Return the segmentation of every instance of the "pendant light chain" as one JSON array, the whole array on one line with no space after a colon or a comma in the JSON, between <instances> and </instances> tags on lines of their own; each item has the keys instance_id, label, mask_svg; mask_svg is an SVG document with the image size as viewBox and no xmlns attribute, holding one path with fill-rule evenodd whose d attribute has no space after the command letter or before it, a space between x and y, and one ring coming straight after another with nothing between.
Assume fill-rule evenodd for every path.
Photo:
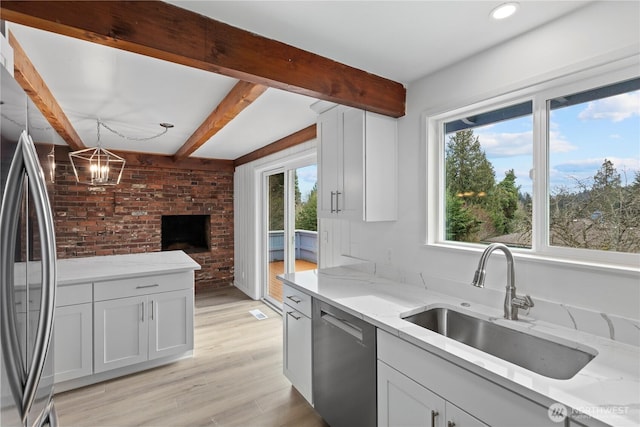
<instances>
[{"instance_id":1,"label":"pendant light chain","mask_svg":"<svg viewBox=\"0 0 640 427\"><path fill-rule=\"evenodd\" d=\"M108 130L118 136L124 139L132 141L148 141L159 137L167 133L169 128L173 126L162 124L161 125L164 129L159 133L155 135L148 137L133 137L127 136L121 133L110 127L99 119L98 120L98 142L100 136L99 129L100 125L101 125Z\"/></svg>"}]
</instances>

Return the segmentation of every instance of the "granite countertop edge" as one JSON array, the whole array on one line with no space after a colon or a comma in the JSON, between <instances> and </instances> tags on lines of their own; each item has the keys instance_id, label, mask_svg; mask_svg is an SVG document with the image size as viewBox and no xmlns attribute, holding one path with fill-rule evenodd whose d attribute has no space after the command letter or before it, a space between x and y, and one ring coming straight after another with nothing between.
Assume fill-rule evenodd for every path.
<instances>
[{"instance_id":1,"label":"granite countertop edge","mask_svg":"<svg viewBox=\"0 0 640 427\"><path fill-rule=\"evenodd\" d=\"M135 254L113 255L77 258L61 259L57 260L57 286L65 286L145 276L159 274L166 274L200 270L201 266L185 253L178 250L176 251L150 252Z\"/></svg>"}]
</instances>

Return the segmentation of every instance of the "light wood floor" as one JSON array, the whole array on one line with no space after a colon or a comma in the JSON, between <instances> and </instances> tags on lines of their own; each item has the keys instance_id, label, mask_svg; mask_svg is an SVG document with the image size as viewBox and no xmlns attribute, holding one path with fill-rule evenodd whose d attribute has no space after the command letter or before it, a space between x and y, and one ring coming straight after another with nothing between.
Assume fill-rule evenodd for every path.
<instances>
[{"instance_id":1,"label":"light wood floor","mask_svg":"<svg viewBox=\"0 0 640 427\"><path fill-rule=\"evenodd\" d=\"M195 357L163 367L56 395L55 399L61 426L67 427L146 426L234 426L258 427L293 426L328 427L282 374L282 317L262 303L250 299L235 288L225 288L197 296L195 322ZM258 322L248 311L257 307L270 318Z\"/></svg>"},{"instance_id":2,"label":"light wood floor","mask_svg":"<svg viewBox=\"0 0 640 427\"><path fill-rule=\"evenodd\" d=\"M278 301L282 303L282 282L275 277L284 272L284 261L275 261L269 263L269 295ZM317 264L307 261L299 259L295 259L295 272L317 269Z\"/></svg>"}]
</instances>

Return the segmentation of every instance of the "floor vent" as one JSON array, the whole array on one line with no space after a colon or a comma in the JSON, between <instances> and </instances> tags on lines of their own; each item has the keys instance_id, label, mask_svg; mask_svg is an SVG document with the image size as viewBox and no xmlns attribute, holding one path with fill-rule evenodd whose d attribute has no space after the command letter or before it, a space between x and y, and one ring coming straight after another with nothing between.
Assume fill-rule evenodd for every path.
<instances>
[{"instance_id":1,"label":"floor vent","mask_svg":"<svg viewBox=\"0 0 640 427\"><path fill-rule=\"evenodd\" d=\"M256 319L261 320L267 319L268 317L268 316L258 309L253 309L255 310L250 310L249 313L253 315Z\"/></svg>"}]
</instances>

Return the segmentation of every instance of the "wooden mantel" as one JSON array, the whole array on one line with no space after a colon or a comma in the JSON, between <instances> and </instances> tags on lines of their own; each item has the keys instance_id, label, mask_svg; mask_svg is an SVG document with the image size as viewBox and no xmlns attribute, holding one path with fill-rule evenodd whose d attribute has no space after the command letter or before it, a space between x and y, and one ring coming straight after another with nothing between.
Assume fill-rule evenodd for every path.
<instances>
[{"instance_id":1,"label":"wooden mantel","mask_svg":"<svg viewBox=\"0 0 640 427\"><path fill-rule=\"evenodd\" d=\"M269 39L161 1L15 1L1 0L0 5L0 18L9 21L205 70L253 83L297 93L394 117L405 115L406 88L401 84L274 40Z\"/></svg>"}]
</instances>

